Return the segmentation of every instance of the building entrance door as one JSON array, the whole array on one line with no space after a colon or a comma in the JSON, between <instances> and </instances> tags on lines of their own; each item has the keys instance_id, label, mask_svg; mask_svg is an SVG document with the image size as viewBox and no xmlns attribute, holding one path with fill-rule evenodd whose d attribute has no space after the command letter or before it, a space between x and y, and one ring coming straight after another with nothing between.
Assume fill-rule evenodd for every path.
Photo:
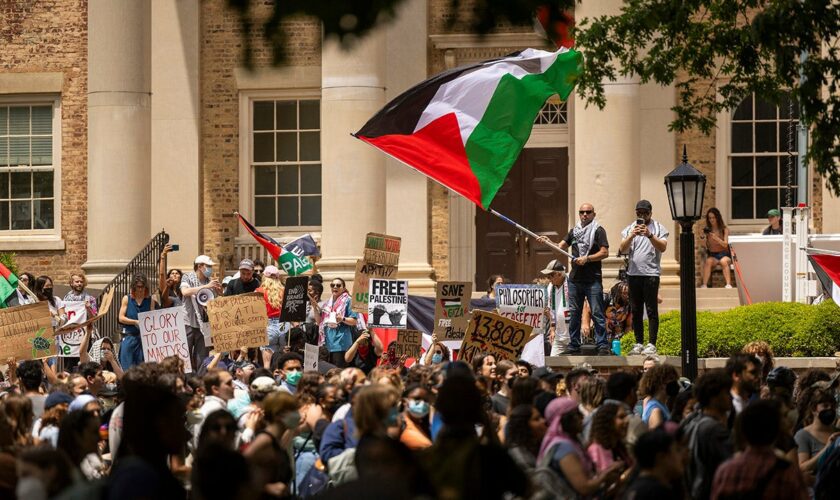
<instances>
[{"instance_id":1,"label":"building entrance door","mask_svg":"<svg viewBox=\"0 0 840 500\"><path fill-rule=\"evenodd\" d=\"M525 148L493 201L492 208L539 234L557 241L566 234L568 221L568 148ZM486 290L488 276L500 273L515 283L530 283L555 255L553 251L490 213L479 209L476 213L476 272L475 279L476 291Z\"/></svg>"}]
</instances>

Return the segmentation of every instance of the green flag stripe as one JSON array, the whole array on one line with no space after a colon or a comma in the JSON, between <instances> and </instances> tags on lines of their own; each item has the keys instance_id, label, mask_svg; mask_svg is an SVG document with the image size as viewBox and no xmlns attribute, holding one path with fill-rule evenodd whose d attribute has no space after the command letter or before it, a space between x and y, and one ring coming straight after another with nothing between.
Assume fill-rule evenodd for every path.
<instances>
[{"instance_id":1,"label":"green flag stripe","mask_svg":"<svg viewBox=\"0 0 840 500\"><path fill-rule=\"evenodd\" d=\"M534 121L542 106L549 97L557 93L564 101L572 91L581 62L581 55L575 51L568 51L558 55L554 63L542 73L527 75L519 79L509 74L502 76L489 102L483 117L467 140L465 147L471 168L479 182L482 195L482 207L488 208L530 135Z\"/></svg>"},{"instance_id":2,"label":"green flag stripe","mask_svg":"<svg viewBox=\"0 0 840 500\"><path fill-rule=\"evenodd\" d=\"M5 302L15 291L15 287L7 281L4 277L0 276L0 307L5 307Z\"/></svg>"}]
</instances>

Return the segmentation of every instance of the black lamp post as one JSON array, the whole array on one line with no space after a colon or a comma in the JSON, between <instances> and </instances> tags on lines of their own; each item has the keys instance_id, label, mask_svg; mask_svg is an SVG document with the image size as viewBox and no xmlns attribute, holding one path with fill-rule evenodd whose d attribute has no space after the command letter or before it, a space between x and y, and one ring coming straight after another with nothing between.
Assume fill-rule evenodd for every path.
<instances>
[{"instance_id":1,"label":"black lamp post","mask_svg":"<svg viewBox=\"0 0 840 500\"><path fill-rule=\"evenodd\" d=\"M672 218L679 223L682 229L680 236L680 276L681 298L681 342L682 374L693 381L697 376L697 343L695 265L693 223L701 218L706 177L687 162L687 151L684 145L682 162L671 172L664 179L669 201Z\"/></svg>"}]
</instances>

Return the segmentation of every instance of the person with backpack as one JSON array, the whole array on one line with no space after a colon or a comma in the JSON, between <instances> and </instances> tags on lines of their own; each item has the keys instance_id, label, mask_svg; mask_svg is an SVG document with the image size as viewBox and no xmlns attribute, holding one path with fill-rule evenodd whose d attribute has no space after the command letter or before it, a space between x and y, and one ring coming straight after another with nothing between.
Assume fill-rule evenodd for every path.
<instances>
[{"instance_id":1,"label":"person with backpack","mask_svg":"<svg viewBox=\"0 0 840 500\"><path fill-rule=\"evenodd\" d=\"M691 457L686 470L686 481L691 497L696 500L704 500L709 498L715 472L720 465L734 453L727 424L727 414L732 408L730 392L732 381L728 373L722 369L714 369L703 374L698 380L694 388L699 407L683 421L681 427L686 439Z\"/></svg>"},{"instance_id":2,"label":"person with backpack","mask_svg":"<svg viewBox=\"0 0 840 500\"><path fill-rule=\"evenodd\" d=\"M725 462L719 467L714 477L711 495L712 500L749 499L780 500L807 500L809 497L802 474L797 466L776 455L774 445L781 426L781 411L778 402L771 400L759 400L746 407L739 416L738 426L746 443L745 451Z\"/></svg>"}]
</instances>

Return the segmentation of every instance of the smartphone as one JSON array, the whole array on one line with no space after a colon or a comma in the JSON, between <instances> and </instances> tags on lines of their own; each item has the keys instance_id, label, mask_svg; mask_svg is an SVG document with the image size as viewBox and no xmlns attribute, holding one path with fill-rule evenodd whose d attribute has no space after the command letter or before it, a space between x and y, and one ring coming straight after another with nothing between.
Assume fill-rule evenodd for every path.
<instances>
[{"instance_id":1,"label":"smartphone","mask_svg":"<svg viewBox=\"0 0 840 500\"><path fill-rule=\"evenodd\" d=\"M171 251L176 252L174 251L179 251L179 244L172 244L171 247Z\"/></svg>"},{"instance_id":2,"label":"smartphone","mask_svg":"<svg viewBox=\"0 0 840 500\"><path fill-rule=\"evenodd\" d=\"M644 225L644 219L640 218L637 218L636 223L636 225Z\"/></svg>"}]
</instances>

